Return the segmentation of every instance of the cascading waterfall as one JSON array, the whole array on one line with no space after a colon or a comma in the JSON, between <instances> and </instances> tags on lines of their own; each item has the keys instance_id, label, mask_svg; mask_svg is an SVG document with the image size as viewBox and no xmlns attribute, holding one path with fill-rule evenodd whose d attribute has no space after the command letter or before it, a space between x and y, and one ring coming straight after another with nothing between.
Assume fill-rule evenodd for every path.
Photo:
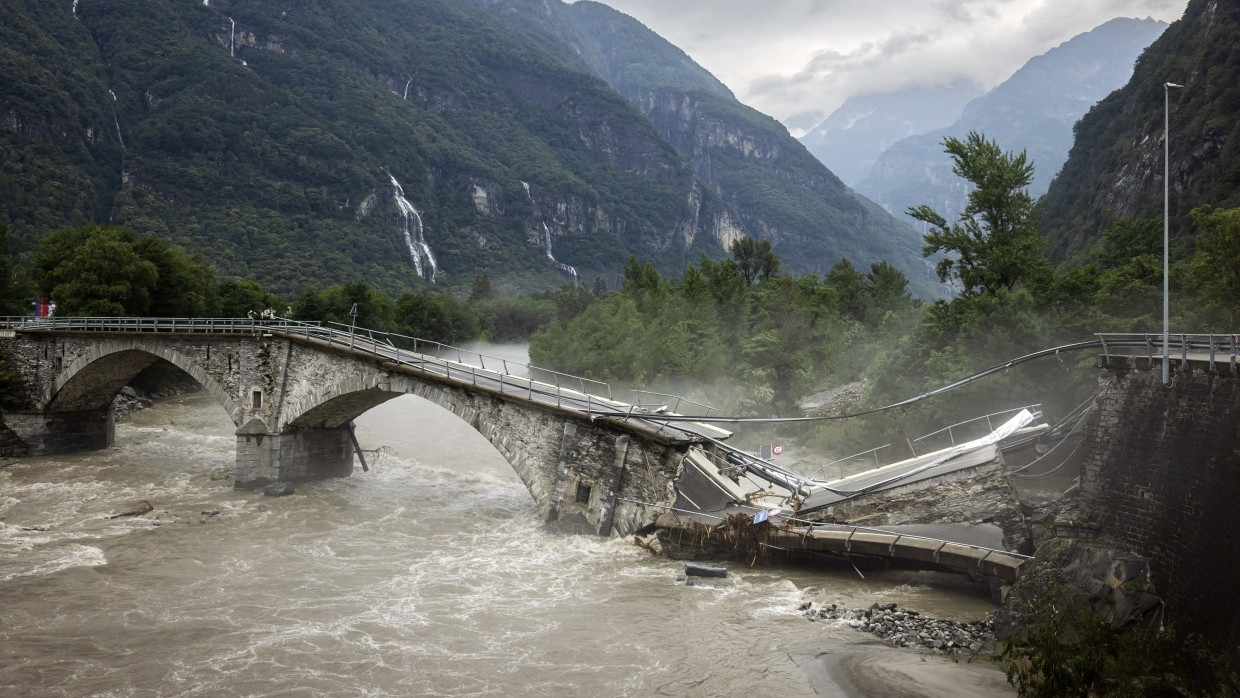
<instances>
[{"instance_id":1,"label":"cascading waterfall","mask_svg":"<svg viewBox=\"0 0 1240 698\"><path fill-rule=\"evenodd\" d=\"M545 254L550 261L558 268L572 277L575 286L578 281L578 273L575 267L559 262L554 256L552 249L552 237L546 222L542 221ZM524 181L520 181L531 203L535 204L531 194L530 185Z\"/></svg>"},{"instance_id":2,"label":"cascading waterfall","mask_svg":"<svg viewBox=\"0 0 1240 698\"><path fill-rule=\"evenodd\" d=\"M402 186L389 171L389 175L394 191L394 198L402 216L402 231L407 243L415 268L416 273L423 278L427 278L424 272L423 260L427 262L430 268L429 282L435 283L437 272L437 264L429 247L424 238L422 218L415 207L405 198ZM416 228L411 230L411 220L416 223Z\"/></svg>"},{"instance_id":3,"label":"cascading waterfall","mask_svg":"<svg viewBox=\"0 0 1240 698\"><path fill-rule=\"evenodd\" d=\"M76 12L79 2L79 0L73 0L71 8L72 13L75 18L77 17Z\"/></svg>"},{"instance_id":4,"label":"cascading waterfall","mask_svg":"<svg viewBox=\"0 0 1240 698\"><path fill-rule=\"evenodd\" d=\"M412 81L412 76L408 80L403 93L403 100L407 101L409 88Z\"/></svg>"},{"instance_id":5,"label":"cascading waterfall","mask_svg":"<svg viewBox=\"0 0 1240 698\"><path fill-rule=\"evenodd\" d=\"M115 103L117 102L117 98L114 92L110 88L108 92L113 102L112 112L119 143L124 151L125 146L115 107Z\"/></svg>"},{"instance_id":6,"label":"cascading waterfall","mask_svg":"<svg viewBox=\"0 0 1240 698\"><path fill-rule=\"evenodd\" d=\"M235 57L235 22L233 18L229 17L230 23L230 57Z\"/></svg>"}]
</instances>

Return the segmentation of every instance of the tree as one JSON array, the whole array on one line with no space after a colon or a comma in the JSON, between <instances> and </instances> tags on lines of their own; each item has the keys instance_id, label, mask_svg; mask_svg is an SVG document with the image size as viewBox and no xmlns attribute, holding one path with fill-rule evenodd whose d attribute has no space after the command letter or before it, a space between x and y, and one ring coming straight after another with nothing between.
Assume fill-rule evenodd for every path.
<instances>
[{"instance_id":1,"label":"tree","mask_svg":"<svg viewBox=\"0 0 1240 698\"><path fill-rule=\"evenodd\" d=\"M142 257L135 248L136 241L132 232L124 228L105 226L88 226L83 228L58 231L47 236L36 249L35 259L41 274L41 289L55 299L60 314L105 316L132 315L147 315L151 307L153 292L159 280L159 271L154 263Z\"/></svg>"},{"instance_id":2,"label":"tree","mask_svg":"<svg viewBox=\"0 0 1240 698\"><path fill-rule=\"evenodd\" d=\"M150 315L169 317L199 317L215 315L218 311L219 299L219 289L214 269L207 265L199 255L189 255L182 248L169 245L154 237L145 237L134 243L134 250L144 259L155 265L158 273L156 284L151 290Z\"/></svg>"},{"instance_id":3,"label":"tree","mask_svg":"<svg viewBox=\"0 0 1240 698\"><path fill-rule=\"evenodd\" d=\"M393 322L393 302L389 296L363 281L356 281L345 284L332 286L322 290L309 289L294 305L294 318L299 320L333 322L343 325L352 325L354 321L350 313L353 306L357 306L356 326L385 331L391 331L395 326Z\"/></svg>"},{"instance_id":4,"label":"tree","mask_svg":"<svg viewBox=\"0 0 1240 698\"><path fill-rule=\"evenodd\" d=\"M1011 290L1021 281L1042 280L1052 272L1041 252L1043 243L1033 211L1033 200L1026 190L1033 176L1033 167L1023 151L1019 154L1003 151L995 142L972 130L964 141L950 136L942 143L954 162L953 172L975 185L957 223L949 226L945 218L925 204L907 209L909 215L930 225L932 229L925 236L924 257L941 252L948 254L936 264L940 280L958 279L964 296L992 295L1003 289Z\"/></svg>"},{"instance_id":5,"label":"tree","mask_svg":"<svg viewBox=\"0 0 1240 698\"><path fill-rule=\"evenodd\" d=\"M488 275L484 274L480 274L475 277L472 285L470 299L472 301L480 301L490 299L494 297L494 289Z\"/></svg>"},{"instance_id":6,"label":"tree","mask_svg":"<svg viewBox=\"0 0 1240 698\"><path fill-rule=\"evenodd\" d=\"M220 317L240 318L247 317L249 313L260 314L265 310L272 309L278 317L292 314L286 303L277 295L265 292L257 282L248 280L244 281L226 280L219 285L219 298L217 310Z\"/></svg>"},{"instance_id":7,"label":"tree","mask_svg":"<svg viewBox=\"0 0 1240 698\"><path fill-rule=\"evenodd\" d=\"M1197 245L1198 251L1191 264L1194 277L1199 280L1202 297L1209 304L1222 310L1230 327L1240 313L1240 208L1210 210L1209 206L1192 210L1193 220L1199 230Z\"/></svg>"},{"instance_id":8,"label":"tree","mask_svg":"<svg viewBox=\"0 0 1240 698\"><path fill-rule=\"evenodd\" d=\"M825 276L824 282L836 290L839 297L842 310L858 321L864 320L865 314L867 290L866 277L845 257L830 269Z\"/></svg>"},{"instance_id":9,"label":"tree","mask_svg":"<svg viewBox=\"0 0 1240 698\"><path fill-rule=\"evenodd\" d=\"M35 290L24 268L18 265L8 245L8 225L0 222L0 314L11 315L30 314L30 303L34 300Z\"/></svg>"},{"instance_id":10,"label":"tree","mask_svg":"<svg viewBox=\"0 0 1240 698\"><path fill-rule=\"evenodd\" d=\"M747 236L733 241L729 247L729 251L746 281L750 285L759 280L764 281L769 280L778 270L781 262L772 250L772 243L768 240L756 240Z\"/></svg>"}]
</instances>

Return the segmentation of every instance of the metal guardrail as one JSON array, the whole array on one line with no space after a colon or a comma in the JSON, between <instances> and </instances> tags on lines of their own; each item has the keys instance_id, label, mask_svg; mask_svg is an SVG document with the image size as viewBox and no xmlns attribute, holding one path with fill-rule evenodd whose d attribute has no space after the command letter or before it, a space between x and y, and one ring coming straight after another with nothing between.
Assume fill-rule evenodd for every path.
<instances>
[{"instance_id":1,"label":"metal guardrail","mask_svg":"<svg viewBox=\"0 0 1240 698\"><path fill-rule=\"evenodd\" d=\"M613 400L611 386L607 383L501 358L431 340L330 322L304 321L278 317L261 318L55 317L10 316L0 318L0 328L19 330L42 331L235 334L280 334L314 340L366 353L429 373L478 385L490 381L502 393L525 393L526 399L534 400L536 395L561 408L578 410L588 414L623 415L625 422L632 417L660 421L667 413L649 411L643 406ZM714 409L678 396L642 391L632 391L676 399L676 405L689 404ZM514 374L512 369L524 369L528 376ZM548 376L550 380L535 380L538 374ZM660 432L669 425L665 421L659 428ZM591 389L605 392L606 396L594 393ZM479 364L469 363L476 356Z\"/></svg>"},{"instance_id":2,"label":"metal guardrail","mask_svg":"<svg viewBox=\"0 0 1240 698\"><path fill-rule=\"evenodd\" d=\"M670 412L679 413L683 404L701 408L706 411L704 416L709 416L711 412L718 411L715 407L688 399L678 395L657 392L648 390L634 389L626 389L634 397L629 402L640 407L654 408L667 407ZM642 402L646 396L653 396L657 398L665 398L676 401L669 406L667 401Z\"/></svg>"},{"instance_id":3,"label":"metal guardrail","mask_svg":"<svg viewBox=\"0 0 1240 698\"><path fill-rule=\"evenodd\" d=\"M909 444L914 456L918 455L913 445L940 434L947 433L951 446L956 446L953 430L985 420L988 432L993 432L995 428L991 418L1006 415L1010 418L1023 410L1029 410L1036 418L1042 416L1041 403L1019 407L976 417L945 427L910 440Z\"/></svg>"},{"instance_id":4,"label":"metal guardrail","mask_svg":"<svg viewBox=\"0 0 1240 698\"><path fill-rule=\"evenodd\" d=\"M1187 363L1190 354L1208 356L1210 371L1215 370L1217 359L1227 360L1234 375L1237 367L1237 360L1240 353L1240 334L1199 334L1179 333L1168 335L1168 358L1178 354L1181 362ZM1109 366L1111 356L1144 356L1150 360L1162 357L1162 334L1112 333L1098 333L1105 362ZM1116 351L1127 349L1135 351Z\"/></svg>"}]
</instances>

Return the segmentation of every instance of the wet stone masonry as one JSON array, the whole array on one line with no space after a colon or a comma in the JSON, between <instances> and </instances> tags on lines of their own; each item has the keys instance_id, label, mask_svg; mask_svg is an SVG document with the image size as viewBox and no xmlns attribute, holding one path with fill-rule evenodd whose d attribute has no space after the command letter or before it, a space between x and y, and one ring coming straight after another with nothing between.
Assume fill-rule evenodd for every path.
<instances>
[{"instance_id":1,"label":"wet stone masonry","mask_svg":"<svg viewBox=\"0 0 1240 698\"><path fill-rule=\"evenodd\" d=\"M1240 509L1240 388L1236 379L1198 370L1175 373L1170 386L1162 386L1160 370L1121 370L1104 373L1100 381L1100 394L1082 443L1082 523L1095 525L1104 537L1149 558L1154 586L1166 602L1166 620L1182 631L1200 633L1221 649L1234 651L1240 644L1240 598L1234 592L1240 584L1240 559L1237 555L1237 513Z\"/></svg>"},{"instance_id":2,"label":"wet stone masonry","mask_svg":"<svg viewBox=\"0 0 1240 698\"><path fill-rule=\"evenodd\" d=\"M572 530L608 535L627 535L651 518L643 507L625 499L670 506L675 500L673 484L689 444L672 442L633 425L589 419L577 413L426 374L345 349L271 335L112 334L108 333L20 332L0 339L0 356L25 379L24 409L4 412L0 451L7 455L59 453L104 448L112 443L113 431L110 404L120 390L144 368L163 358L192 376L225 408L237 429L236 487L249 489L273 483L349 475L353 471L355 452L350 432L353 419L373 407L402 394L416 394L454 413L485 437L512 466L532 494L546 520Z\"/></svg>"}]
</instances>

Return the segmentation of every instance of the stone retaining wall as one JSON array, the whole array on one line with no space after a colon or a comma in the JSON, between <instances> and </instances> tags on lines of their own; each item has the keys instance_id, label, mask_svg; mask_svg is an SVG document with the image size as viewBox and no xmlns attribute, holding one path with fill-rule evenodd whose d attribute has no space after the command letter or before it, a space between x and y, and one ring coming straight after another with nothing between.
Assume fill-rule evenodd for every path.
<instances>
[{"instance_id":1,"label":"stone retaining wall","mask_svg":"<svg viewBox=\"0 0 1240 698\"><path fill-rule=\"evenodd\" d=\"M1201 633L1222 648L1234 651L1240 644L1240 599L1235 592L1240 582L1236 528L1240 499L1240 389L1236 379L1216 376L1203 371L1176 373L1171 386L1163 387L1159 370L1103 375L1096 411L1090 418L1082 445L1082 492L1086 522L1100 525L1101 534L1150 559L1154 586L1166 602L1166 619L1183 631Z\"/></svg>"}]
</instances>

